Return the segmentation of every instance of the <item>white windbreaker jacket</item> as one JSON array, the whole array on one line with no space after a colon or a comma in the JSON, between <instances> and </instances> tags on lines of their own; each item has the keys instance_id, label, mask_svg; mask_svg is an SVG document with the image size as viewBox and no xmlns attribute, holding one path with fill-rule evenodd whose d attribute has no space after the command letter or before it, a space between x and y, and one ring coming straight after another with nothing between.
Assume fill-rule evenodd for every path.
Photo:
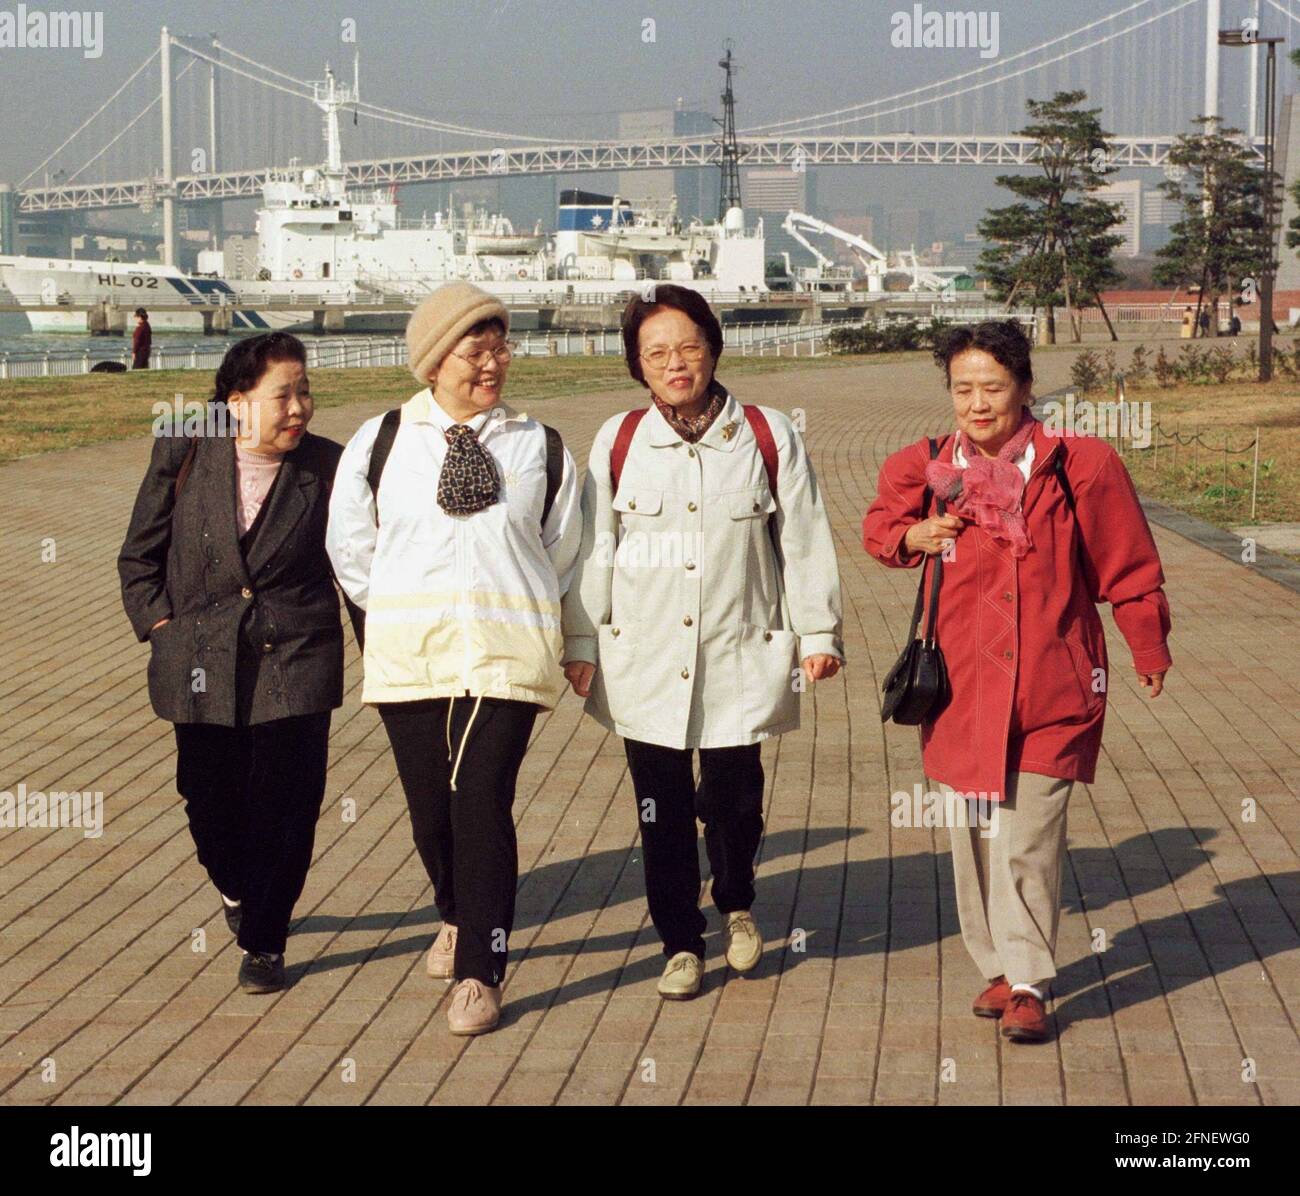
<instances>
[{"instance_id":1,"label":"white windbreaker jacket","mask_svg":"<svg viewBox=\"0 0 1300 1196\"><path fill-rule=\"evenodd\" d=\"M366 420L348 443L340 459L330 505L326 544L340 585L366 613L362 702L375 703L470 695L528 701L552 709L567 686L559 666L562 647L561 600L571 581L581 541L580 493L575 462L566 448L561 484L545 527L540 525L546 485L546 437L541 424L501 402L469 422L498 468L502 495L497 503L469 515L449 515L436 504L437 483L447 448L444 431L455 423L426 388L403 404L400 424L379 484L376 507L367 480L369 460L382 417Z\"/></svg>"}]
</instances>

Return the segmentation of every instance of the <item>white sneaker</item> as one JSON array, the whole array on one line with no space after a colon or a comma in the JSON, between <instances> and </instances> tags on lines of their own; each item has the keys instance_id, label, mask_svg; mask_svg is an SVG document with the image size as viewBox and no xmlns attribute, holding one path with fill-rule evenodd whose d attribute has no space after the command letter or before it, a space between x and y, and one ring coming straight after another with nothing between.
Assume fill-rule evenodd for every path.
<instances>
[{"instance_id":1,"label":"white sneaker","mask_svg":"<svg viewBox=\"0 0 1300 1196\"><path fill-rule=\"evenodd\" d=\"M739 973L750 972L761 959L764 944L760 933L749 911L735 911L727 915L725 933L727 943L726 960L729 966Z\"/></svg>"},{"instance_id":2,"label":"white sneaker","mask_svg":"<svg viewBox=\"0 0 1300 1196\"><path fill-rule=\"evenodd\" d=\"M701 988L703 969L703 961L691 952L680 952L669 958L657 987L659 994L668 999L682 1000L692 998L698 994Z\"/></svg>"}]
</instances>

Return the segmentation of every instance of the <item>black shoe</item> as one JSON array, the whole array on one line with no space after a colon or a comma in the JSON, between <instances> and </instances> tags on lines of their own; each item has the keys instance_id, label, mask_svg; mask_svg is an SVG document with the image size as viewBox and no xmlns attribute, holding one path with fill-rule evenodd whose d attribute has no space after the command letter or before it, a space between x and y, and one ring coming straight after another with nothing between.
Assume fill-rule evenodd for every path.
<instances>
[{"instance_id":1,"label":"black shoe","mask_svg":"<svg viewBox=\"0 0 1300 1196\"><path fill-rule=\"evenodd\" d=\"M240 927L242 915L242 903L237 903L232 906L228 904L223 899L222 906L226 923L232 934L237 937Z\"/></svg>"},{"instance_id":2,"label":"black shoe","mask_svg":"<svg viewBox=\"0 0 1300 1196\"><path fill-rule=\"evenodd\" d=\"M283 956L259 952L250 952L245 955L239 970L239 983L244 992L252 994L262 994L280 991L285 987L285 972Z\"/></svg>"}]
</instances>

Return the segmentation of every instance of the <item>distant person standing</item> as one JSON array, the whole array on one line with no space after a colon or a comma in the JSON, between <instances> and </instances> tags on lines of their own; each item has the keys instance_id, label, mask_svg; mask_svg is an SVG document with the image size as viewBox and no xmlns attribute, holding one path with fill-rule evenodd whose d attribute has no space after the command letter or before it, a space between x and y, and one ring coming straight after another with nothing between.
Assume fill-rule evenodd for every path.
<instances>
[{"instance_id":1,"label":"distant person standing","mask_svg":"<svg viewBox=\"0 0 1300 1196\"><path fill-rule=\"evenodd\" d=\"M134 313L137 323L133 333L133 369L145 369L149 367L152 339L152 330L148 318L147 311L142 307L138 307Z\"/></svg>"},{"instance_id":2,"label":"distant person standing","mask_svg":"<svg viewBox=\"0 0 1300 1196\"><path fill-rule=\"evenodd\" d=\"M1241 333L1242 323L1239 316L1234 309L1229 324L1229 332L1231 337L1236 337Z\"/></svg>"},{"instance_id":3,"label":"distant person standing","mask_svg":"<svg viewBox=\"0 0 1300 1196\"><path fill-rule=\"evenodd\" d=\"M1201 311L1199 317L1199 326L1202 337L1208 336L1210 331L1210 314L1208 308Z\"/></svg>"}]
</instances>

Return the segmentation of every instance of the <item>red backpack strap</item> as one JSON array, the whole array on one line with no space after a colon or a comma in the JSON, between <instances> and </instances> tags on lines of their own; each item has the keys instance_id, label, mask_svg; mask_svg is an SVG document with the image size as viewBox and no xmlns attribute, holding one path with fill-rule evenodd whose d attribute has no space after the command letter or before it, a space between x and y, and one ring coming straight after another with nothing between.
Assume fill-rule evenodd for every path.
<instances>
[{"instance_id":1,"label":"red backpack strap","mask_svg":"<svg viewBox=\"0 0 1300 1196\"><path fill-rule=\"evenodd\" d=\"M778 451L768 421L758 406L742 405L743 412L758 445L768 479L769 487L774 498L777 494L778 466Z\"/></svg>"},{"instance_id":2,"label":"red backpack strap","mask_svg":"<svg viewBox=\"0 0 1300 1196\"><path fill-rule=\"evenodd\" d=\"M617 493L623 467L632 439L641 420L647 413L648 408L630 410L625 414L615 438L610 457L611 480L613 492Z\"/></svg>"}]
</instances>

